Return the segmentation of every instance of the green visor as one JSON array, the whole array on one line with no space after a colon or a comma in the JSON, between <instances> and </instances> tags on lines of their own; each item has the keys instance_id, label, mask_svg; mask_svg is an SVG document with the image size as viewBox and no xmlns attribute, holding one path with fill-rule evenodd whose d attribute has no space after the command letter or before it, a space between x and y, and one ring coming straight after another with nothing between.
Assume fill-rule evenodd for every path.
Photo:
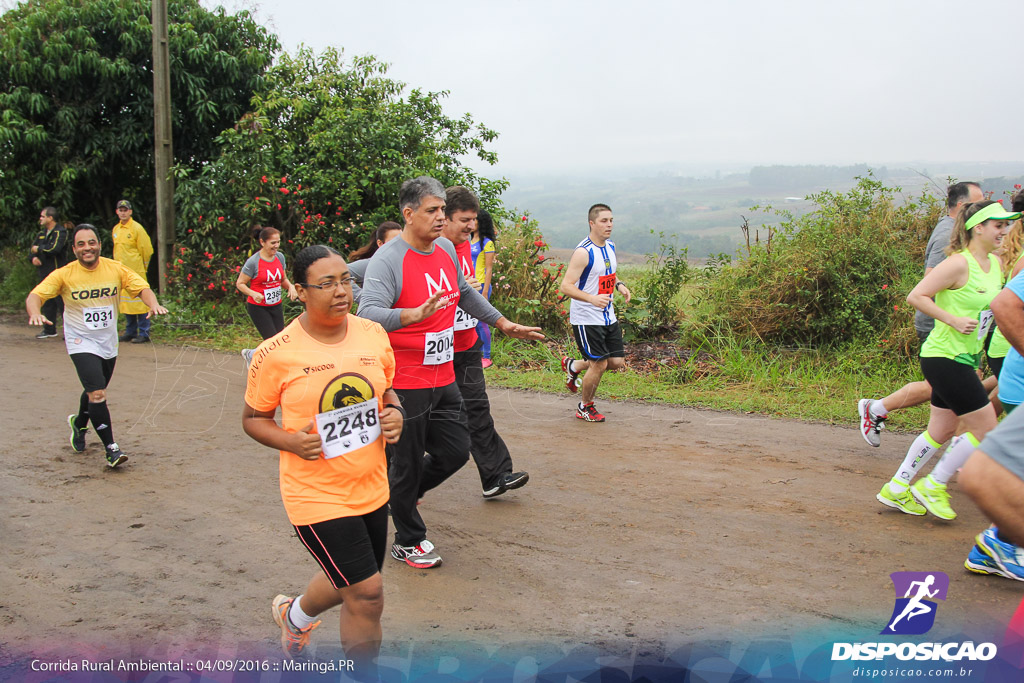
<instances>
[{"instance_id":1,"label":"green visor","mask_svg":"<svg viewBox=\"0 0 1024 683\"><path fill-rule=\"evenodd\" d=\"M1021 217L1021 212L1014 213L1005 211L1000 202L996 202L980 210L965 222L965 229L969 230L981 223L990 220L1015 220Z\"/></svg>"}]
</instances>

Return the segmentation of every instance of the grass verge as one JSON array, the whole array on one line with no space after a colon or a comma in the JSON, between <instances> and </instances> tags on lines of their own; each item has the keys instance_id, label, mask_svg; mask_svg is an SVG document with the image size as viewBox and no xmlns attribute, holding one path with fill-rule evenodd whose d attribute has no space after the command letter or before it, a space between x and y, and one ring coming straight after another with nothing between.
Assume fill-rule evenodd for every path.
<instances>
[{"instance_id":1,"label":"grass verge","mask_svg":"<svg viewBox=\"0 0 1024 683\"><path fill-rule=\"evenodd\" d=\"M822 351L810 349L772 349L733 344L712 353L713 360L693 361L651 372L626 371L606 374L602 379L597 399L628 399L776 416L810 421L857 426L856 402L863 397L880 398L908 382L920 379L920 372L914 359L891 359L873 350ZM570 396L564 387L559 362L561 354L579 355L570 339L540 344L528 344L496 335L492 347L493 366L487 370L487 381L493 385L565 394L569 406ZM929 408L925 405L892 413L886 426L899 430L922 431L927 423Z\"/></svg>"}]
</instances>

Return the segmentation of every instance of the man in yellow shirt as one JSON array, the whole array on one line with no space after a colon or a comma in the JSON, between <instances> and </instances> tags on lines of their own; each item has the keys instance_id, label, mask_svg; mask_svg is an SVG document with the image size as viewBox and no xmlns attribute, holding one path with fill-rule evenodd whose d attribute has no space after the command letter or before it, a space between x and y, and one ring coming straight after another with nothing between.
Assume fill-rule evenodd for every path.
<instances>
[{"instance_id":1,"label":"man in yellow shirt","mask_svg":"<svg viewBox=\"0 0 1024 683\"><path fill-rule=\"evenodd\" d=\"M123 199L117 203L116 210L120 222L112 228L113 244L113 259L123 264L145 280L150 259L154 251L150 238L141 225L132 218L133 213L130 201ZM131 296L126 289L122 289L119 304L119 311L126 317L126 331L119 337L120 341L130 341L134 343L145 343L150 341L150 320L147 316L149 309L140 298Z\"/></svg>"},{"instance_id":2,"label":"man in yellow shirt","mask_svg":"<svg viewBox=\"0 0 1024 683\"><path fill-rule=\"evenodd\" d=\"M95 228L89 224L79 224L74 230L71 239L76 260L50 273L26 298L26 308L31 326L53 325L54 321L41 314L42 303L59 296L65 301L63 317L66 347L83 386L78 413L69 416L72 449L76 452L85 451L85 434L90 421L103 443L108 467L115 468L128 459L114 440L106 394L116 361L118 346L116 306L123 290L145 301L151 315L167 314L167 309L161 306L146 281L123 264L100 257L101 244Z\"/></svg>"}]
</instances>

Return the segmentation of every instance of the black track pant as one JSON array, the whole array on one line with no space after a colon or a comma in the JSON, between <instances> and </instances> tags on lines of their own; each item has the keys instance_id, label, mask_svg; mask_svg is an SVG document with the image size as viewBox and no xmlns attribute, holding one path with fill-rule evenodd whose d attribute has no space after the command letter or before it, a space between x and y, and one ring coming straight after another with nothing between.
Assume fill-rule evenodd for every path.
<instances>
[{"instance_id":1,"label":"black track pant","mask_svg":"<svg viewBox=\"0 0 1024 683\"><path fill-rule=\"evenodd\" d=\"M483 489L488 490L498 485L504 474L512 472L513 466L508 448L496 431L491 414L482 365L482 341L478 339L475 345L467 350L454 353L454 366L456 381L462 396L471 442L470 450L479 472Z\"/></svg>"},{"instance_id":2,"label":"black track pant","mask_svg":"<svg viewBox=\"0 0 1024 683\"><path fill-rule=\"evenodd\" d=\"M406 412L406 418L399 443L386 447L388 452L392 518L396 531L396 543L403 546L414 546L426 538L426 527L417 508L417 502L426 492L439 485L466 463L469 456L469 434L466 419L461 409L462 399L456 383L441 387L421 389L395 389Z\"/></svg>"}]
</instances>

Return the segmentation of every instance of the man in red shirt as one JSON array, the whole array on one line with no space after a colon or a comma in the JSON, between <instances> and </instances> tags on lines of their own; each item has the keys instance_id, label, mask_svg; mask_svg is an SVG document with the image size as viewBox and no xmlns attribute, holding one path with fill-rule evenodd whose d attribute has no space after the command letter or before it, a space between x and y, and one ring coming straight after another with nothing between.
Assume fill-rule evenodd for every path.
<instances>
[{"instance_id":1,"label":"man in red shirt","mask_svg":"<svg viewBox=\"0 0 1024 683\"><path fill-rule=\"evenodd\" d=\"M368 265L358 315L380 323L388 333L397 363L393 385L408 416L400 442L389 448L389 476L392 518L396 531L391 556L417 568L437 567L442 560L426 537L426 528L417 508L418 498L447 479L468 460L470 444L468 426L454 372L454 321L458 308L513 337L528 339L544 339L539 328L521 326L506 319L467 282L456 262L455 248L442 234L445 224L445 188L437 180L423 176L402 183L398 203L406 224L400 239L391 240L377 251Z\"/></svg>"}]
</instances>

